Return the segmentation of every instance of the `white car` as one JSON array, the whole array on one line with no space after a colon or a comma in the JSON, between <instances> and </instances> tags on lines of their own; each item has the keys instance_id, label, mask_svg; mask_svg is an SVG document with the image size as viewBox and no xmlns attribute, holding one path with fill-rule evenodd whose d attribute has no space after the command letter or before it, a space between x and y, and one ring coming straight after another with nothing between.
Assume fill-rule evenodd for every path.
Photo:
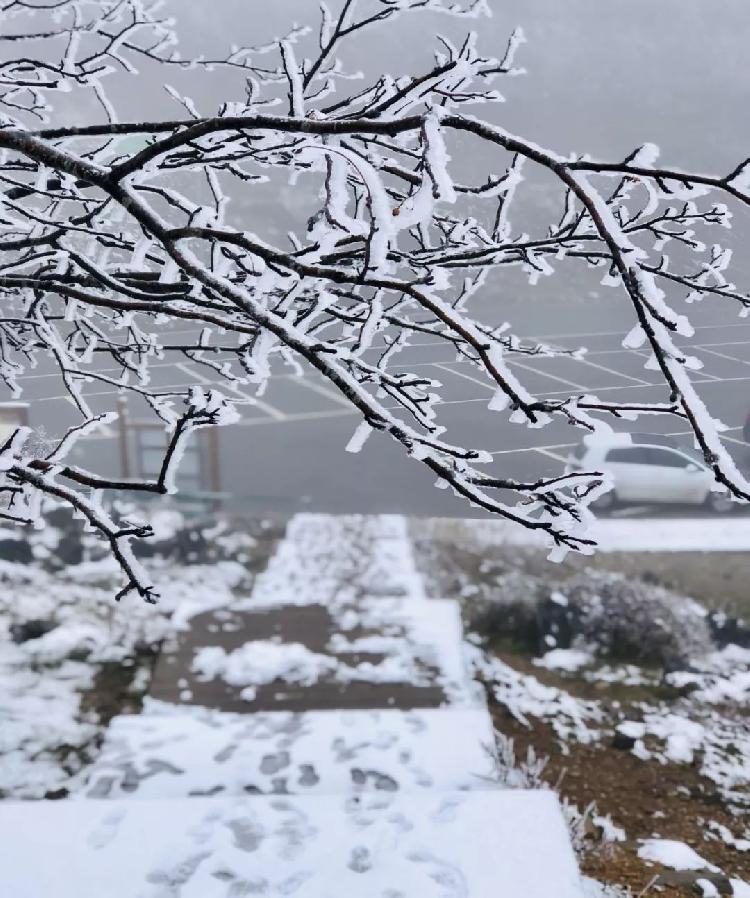
<instances>
[{"instance_id":1,"label":"white car","mask_svg":"<svg viewBox=\"0 0 750 898\"><path fill-rule=\"evenodd\" d=\"M599 510L609 509L618 501L629 503L666 503L704 505L717 512L729 512L735 505L726 491L716 492L714 475L698 451L683 447L666 437L624 434L614 434L608 437L594 436L586 438L569 459L566 469L568 473L582 470L607 472L613 480L613 488L598 499L593 507Z\"/></svg>"}]
</instances>

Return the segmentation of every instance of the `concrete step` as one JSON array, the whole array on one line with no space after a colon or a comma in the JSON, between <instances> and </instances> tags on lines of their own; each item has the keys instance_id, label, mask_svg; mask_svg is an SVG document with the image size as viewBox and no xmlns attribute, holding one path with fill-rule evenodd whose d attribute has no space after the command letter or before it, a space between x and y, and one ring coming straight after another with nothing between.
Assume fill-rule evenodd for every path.
<instances>
[{"instance_id":1,"label":"concrete step","mask_svg":"<svg viewBox=\"0 0 750 898\"><path fill-rule=\"evenodd\" d=\"M202 798L154 801L0 802L0 867L4 894L16 898L165 898L222 898L246 895L293 895L299 898L549 898L582 898L582 886L558 804L553 792L479 791L458 793L366 794L361 796L249 797L238 799Z\"/></svg>"},{"instance_id":2,"label":"concrete step","mask_svg":"<svg viewBox=\"0 0 750 898\"><path fill-rule=\"evenodd\" d=\"M459 605L453 600L382 598L362 598L354 604L311 604L264 607L227 608L197 616L160 655L148 694L155 699L176 704L199 705L238 713L259 711L438 707L445 704L476 705L477 693L465 670ZM208 671L201 664L205 648L219 649L219 659L231 654L234 669L240 654L246 661L247 676L236 677ZM298 655L298 664L286 664L284 650ZM268 673L278 667L278 676Z\"/></svg>"},{"instance_id":3,"label":"concrete step","mask_svg":"<svg viewBox=\"0 0 750 898\"><path fill-rule=\"evenodd\" d=\"M112 721L98 759L76 792L80 797L166 799L213 795L338 793L351 796L365 792L442 791L489 788L497 773L491 720L486 710L478 709L286 712L234 714L203 708L185 708L149 701L142 715L117 717Z\"/></svg>"}]
</instances>

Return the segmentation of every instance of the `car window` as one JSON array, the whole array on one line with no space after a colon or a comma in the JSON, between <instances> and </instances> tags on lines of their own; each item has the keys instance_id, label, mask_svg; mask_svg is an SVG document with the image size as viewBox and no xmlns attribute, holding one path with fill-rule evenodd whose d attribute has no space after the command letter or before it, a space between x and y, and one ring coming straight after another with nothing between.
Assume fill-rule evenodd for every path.
<instances>
[{"instance_id":1,"label":"car window","mask_svg":"<svg viewBox=\"0 0 750 898\"><path fill-rule=\"evenodd\" d=\"M706 462L702 452L692 447L684 447L685 446L679 448L681 453L688 456L692 461L702 467L706 468Z\"/></svg>"},{"instance_id":2,"label":"car window","mask_svg":"<svg viewBox=\"0 0 750 898\"><path fill-rule=\"evenodd\" d=\"M640 464L649 464L648 452L647 448L630 446L612 449L608 451L606 458L607 462L617 463Z\"/></svg>"},{"instance_id":3,"label":"car window","mask_svg":"<svg viewBox=\"0 0 750 898\"><path fill-rule=\"evenodd\" d=\"M652 447L648 449L649 458L648 463L655 466L677 468L685 468L692 462L681 454L666 449L654 448Z\"/></svg>"}]
</instances>

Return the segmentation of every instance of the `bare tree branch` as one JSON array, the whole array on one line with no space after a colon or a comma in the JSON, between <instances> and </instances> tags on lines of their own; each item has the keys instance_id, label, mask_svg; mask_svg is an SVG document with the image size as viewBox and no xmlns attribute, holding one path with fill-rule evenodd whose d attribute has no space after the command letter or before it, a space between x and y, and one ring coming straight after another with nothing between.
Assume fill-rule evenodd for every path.
<instances>
[{"instance_id":1,"label":"bare tree branch","mask_svg":"<svg viewBox=\"0 0 750 898\"><path fill-rule=\"evenodd\" d=\"M363 419L347 449L356 452L373 429L386 433L447 486L474 505L546 534L553 548L591 551L589 505L606 486L603 472L577 472L522 481L488 472L489 452L442 439L440 384L399 364L399 355L415 335L432 339L473 366L476 377L493 391L486 413L537 428L557 419L588 433L607 431L611 422L647 414L673 416L689 426L718 483L739 500L750 500L750 488L724 448L714 421L690 380L698 363L675 342L693 330L673 301L704 296L750 309L750 291L730 280L732 251L714 236L750 204L750 161L721 176L657 166L657 148L642 146L618 163L546 150L466 111L502 99L495 84L511 73L524 34L514 31L502 58L483 55L473 33L457 46L440 37L434 63L424 71L378 76L353 90L340 52L350 37L427 9L470 19L487 11L483 0L340 0L334 9L323 2L319 28L295 28L264 47L236 46L224 57L180 57L175 27L150 0L56 0L52 18L32 0L0 0L0 45L12 56L0 66L0 378L15 394L38 357L50 358L81 417L43 457L33 451L29 433L19 428L0 450L3 519L38 521L44 496L68 504L107 540L126 577L125 589L152 601L154 587L132 552L131 541L148 535L147 527L114 521L102 496L122 492L165 494L174 490L180 456L195 429L232 424L237 404L252 402L280 366L317 371ZM646 345L663 384L657 401L612 402L577 391L566 396L533 394L509 360L522 355L581 357L581 352L517 338L506 326L479 321L471 307L509 267L525 272L531 284L567 266L599 270L633 315L626 346ZM159 474L151 479L107 478L64 460L71 448L113 419L89 408L89 382L144 399L165 428L165 450ZM192 117L122 122L107 89L117 79L136 79L138 62L209 78L214 67L239 76L237 99L205 114L177 87L169 89ZM318 207L290 236L290 248L262 235L263 216L253 203L265 184L280 192L291 179ZM511 220L524 201L524 181L552 180L562 211L536 233L517 233ZM178 358L201 366L212 377L210 388L155 388L150 367ZM95 100L105 121L50 123L51 111L67 93ZM476 147L490 148L493 168L466 184L456 182L450 154ZM165 323L180 320L195 330L184 340L163 341Z\"/></svg>"}]
</instances>

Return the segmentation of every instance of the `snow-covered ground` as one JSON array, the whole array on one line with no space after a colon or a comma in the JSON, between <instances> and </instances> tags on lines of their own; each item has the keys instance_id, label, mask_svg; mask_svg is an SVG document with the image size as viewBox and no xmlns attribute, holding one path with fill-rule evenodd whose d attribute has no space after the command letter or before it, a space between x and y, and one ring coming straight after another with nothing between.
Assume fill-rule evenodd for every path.
<instances>
[{"instance_id":1,"label":"snow-covered ground","mask_svg":"<svg viewBox=\"0 0 750 898\"><path fill-rule=\"evenodd\" d=\"M150 801L58 802L46 807L44 817L30 804L0 803L0 834L14 833L12 851L3 859L3 886L13 898L103 898L167 898L213 898L248 895L299 896L303 898L505 898L582 898L580 879L553 792L474 792L371 793L353 798L334 795Z\"/></svg>"},{"instance_id":2,"label":"snow-covered ground","mask_svg":"<svg viewBox=\"0 0 750 898\"><path fill-rule=\"evenodd\" d=\"M591 536L597 541L597 552L634 552L729 551L742 552L750 550L750 517L727 516L718 518L658 518L632 519L600 518L592 525ZM546 546L545 537L537 532L500 520L480 520L467 522L475 538L483 540L489 545Z\"/></svg>"},{"instance_id":3,"label":"snow-covered ground","mask_svg":"<svg viewBox=\"0 0 750 898\"><path fill-rule=\"evenodd\" d=\"M559 687L545 685L533 676L520 673L500 659L489 656L477 649L473 657L476 671L491 688L495 699L525 726L532 717L547 722L558 736L563 752L573 742L588 744L611 738L613 729L632 740L632 754L645 761L697 765L702 775L714 782L727 805L744 814L750 806L750 727L744 714L735 713L736 708L746 706L750 697L747 684L750 679L750 651L731 646L703 658L696 658L691 673L674 673L667 678L676 684L692 683L696 688L680 700L669 702L640 701L620 713L620 720L612 720L600 701L579 698ZM649 681L642 676L635 681L627 667L620 668L619 678L607 664L601 667L601 676L593 663L586 672L588 682L644 684Z\"/></svg>"},{"instance_id":4,"label":"snow-covered ground","mask_svg":"<svg viewBox=\"0 0 750 898\"><path fill-rule=\"evenodd\" d=\"M483 682L491 698L523 725L542 720L551 725L563 753L575 745L603 745L617 730L643 763L675 763L697 768L715 784L726 806L746 814L750 789L750 739L744 713L750 686L750 651L735 646L705 651L707 636L694 634L703 612L697 605L666 605L665 631L690 631L690 664L671 670L663 680L651 667L612 661L593 642L563 647L550 642L523 671L482 649L477 640L464 644L458 602L428 595L435 578L424 578L424 559L416 556L406 521L399 517L350 518L304 515L294 518L270 559L247 564L253 541L218 528L222 541L234 548L221 558L184 564L158 557L152 561L164 596L156 608L131 600L112 602L116 571L108 561L94 559L52 571L47 548L35 562L0 564L0 796L32 799L69 793L77 804L104 797L114 809L101 826L86 819L92 845L107 844L104 833L141 825L138 810L119 818L122 803L219 798L216 833L225 832L236 814L230 801L261 794L299 796L286 810L305 832L323 824L303 802L323 795L405 801L407 794L497 791L497 785L539 785L539 777L503 770L513 759L493 754L494 734L473 675ZM175 646L197 615L216 614L216 642L198 647L184 676L223 681L241 690L250 712L257 691L267 684L428 683L442 689L444 709L236 713L195 706L188 687L172 705L146 698L152 666L148 646ZM228 650L221 645L221 631L236 629L245 614L315 605L327 608L334 626L328 644L314 650L292 640L253 637ZM223 834L199 863L189 851L173 868L153 856L148 859L153 895L165 895L181 875L199 884L207 869L223 870L225 889L245 887L238 875L208 859L227 858ZM623 705L617 714L599 698L579 698L566 680L649 689L663 684L680 694L668 702L649 697ZM102 675L114 669L130 671L113 720L97 706ZM444 882L445 895L475 894L450 873L404 855L403 877L421 870L430 882ZM387 834L394 814L404 814L405 833L426 806L418 799L412 811L379 804ZM750 834L737 836L708 820L712 837L744 848ZM492 546L493 532L483 521L470 524L477 545ZM354 806L331 805L329 810L346 832ZM375 849L344 837L341 847L359 859ZM289 824L282 821L263 843L271 853L282 850L276 836ZM468 603L482 584L474 581L459 590ZM561 610L569 603L563 589L550 600ZM169 520L165 538L173 538L181 523ZM262 859L257 882L271 882ZM671 541L675 548L684 544L686 530ZM621 835L615 821L608 822L610 833ZM642 528L644 521L614 523ZM411 847L414 857L428 849Z\"/></svg>"},{"instance_id":5,"label":"snow-covered ground","mask_svg":"<svg viewBox=\"0 0 750 898\"><path fill-rule=\"evenodd\" d=\"M129 684L134 698L148 686L150 660L142 651L163 641L178 629L186 627L193 613L231 602L234 588L243 581L246 571L239 565L228 561L216 565L168 566L159 571L163 600L156 608L131 598L115 604L112 591L117 581L117 569L108 562L74 565L52 573L36 565L0 563L0 796L37 797L67 787L69 779L94 757L105 726L91 708L99 674L113 664L134 672ZM39 624L52 629L37 638L24 639L23 628Z\"/></svg>"}]
</instances>

